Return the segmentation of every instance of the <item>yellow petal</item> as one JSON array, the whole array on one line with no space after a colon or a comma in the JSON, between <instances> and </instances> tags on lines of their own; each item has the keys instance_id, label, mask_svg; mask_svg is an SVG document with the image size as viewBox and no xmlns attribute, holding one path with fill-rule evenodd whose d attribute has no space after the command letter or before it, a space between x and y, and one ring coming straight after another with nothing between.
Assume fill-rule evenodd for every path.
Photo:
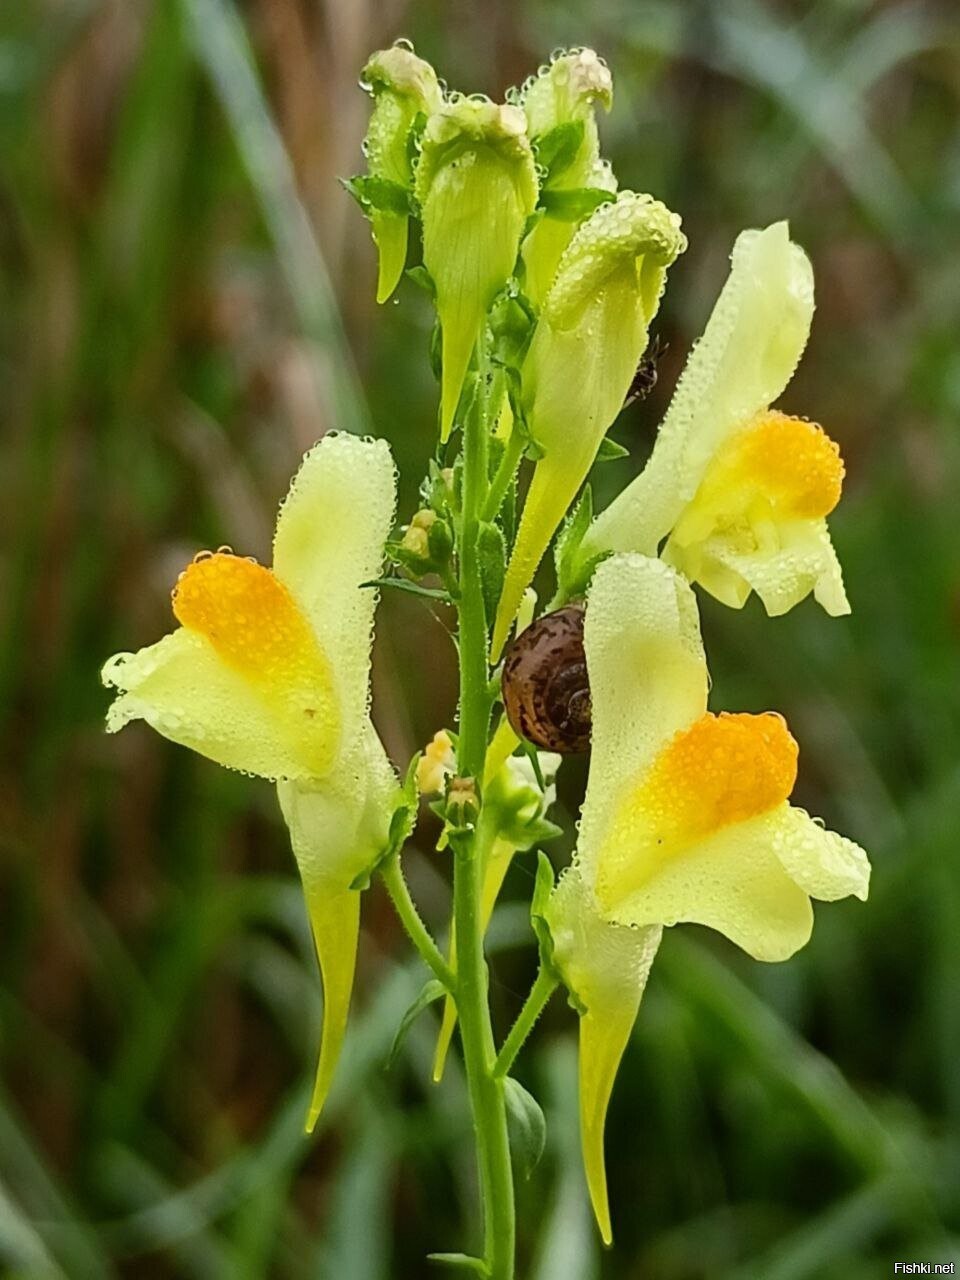
<instances>
[{"instance_id":1,"label":"yellow petal","mask_svg":"<svg viewBox=\"0 0 960 1280\"><path fill-rule=\"evenodd\" d=\"M320 882L308 884L305 880L304 888L311 927L320 968L323 988L323 1011L320 1050L314 1085L306 1122L307 1133L313 1130L329 1093L344 1041L352 992L359 935L360 895L359 891L337 890Z\"/></svg>"},{"instance_id":2,"label":"yellow petal","mask_svg":"<svg viewBox=\"0 0 960 1280\"><path fill-rule=\"evenodd\" d=\"M564 873L549 900L547 915L554 943L554 958L566 985L584 1009L580 1019L579 1084L582 1154L591 1201L604 1243L611 1244L612 1236L608 1203L603 1144L605 1120L615 1077L630 1035L661 936L660 927L637 930L612 925L600 918L593 895L575 868Z\"/></svg>"},{"instance_id":3,"label":"yellow petal","mask_svg":"<svg viewBox=\"0 0 960 1280\"><path fill-rule=\"evenodd\" d=\"M864 850L852 841L827 829L800 808L785 804L768 816L768 827L772 848L785 871L804 892L817 900L834 901L852 895L863 901L867 900L870 878L870 863Z\"/></svg>"},{"instance_id":4,"label":"yellow petal","mask_svg":"<svg viewBox=\"0 0 960 1280\"><path fill-rule=\"evenodd\" d=\"M274 543L274 573L287 587L310 622L322 650L331 660L345 741L363 736L368 701L370 658L376 591L359 585L380 575L384 544L393 523L395 499L395 471L388 446L384 440L368 440L345 434L329 434L307 453L279 513Z\"/></svg>"},{"instance_id":5,"label":"yellow petal","mask_svg":"<svg viewBox=\"0 0 960 1280\"><path fill-rule=\"evenodd\" d=\"M757 592L769 616L781 616L812 592L818 603L833 617L851 613L840 566L824 519L779 523L771 532L771 540L761 546L750 532L717 533L689 549L680 546L671 538L664 549L664 559L723 602L733 607L740 607L752 590Z\"/></svg>"},{"instance_id":6,"label":"yellow petal","mask_svg":"<svg viewBox=\"0 0 960 1280\"><path fill-rule=\"evenodd\" d=\"M786 222L780 222L762 231L742 232L734 246L731 271L704 332L689 357L646 468L595 521L584 542L585 555L607 550L636 550L652 555L696 493L709 463L723 442L780 396L791 378L806 345L814 308L812 269L804 252L790 241Z\"/></svg>"},{"instance_id":7,"label":"yellow petal","mask_svg":"<svg viewBox=\"0 0 960 1280\"><path fill-rule=\"evenodd\" d=\"M637 926L660 924L669 926L682 922L702 924L719 931L758 961L784 961L806 944L812 932L813 914L808 895L784 869L775 851L769 813L718 830L660 865L640 887L613 901L613 886L608 886L607 917L621 924Z\"/></svg>"},{"instance_id":8,"label":"yellow petal","mask_svg":"<svg viewBox=\"0 0 960 1280\"><path fill-rule=\"evenodd\" d=\"M103 683L120 691L107 714L107 730L114 733L132 720L143 719L162 735L222 765L275 780L280 778L305 779L327 771L337 744L322 734L315 737L308 729L317 722L292 710L287 713L264 683L250 680L240 668L229 665L204 635L181 628L138 652L117 654L103 666Z\"/></svg>"},{"instance_id":9,"label":"yellow petal","mask_svg":"<svg viewBox=\"0 0 960 1280\"><path fill-rule=\"evenodd\" d=\"M174 615L186 630L204 638L225 664L240 673L255 689L283 733L295 741L302 738L304 755L313 762L315 775L327 772L339 750L341 725L332 669L307 618L287 587L270 570L249 559L222 552L197 557L179 577L172 599Z\"/></svg>"},{"instance_id":10,"label":"yellow petal","mask_svg":"<svg viewBox=\"0 0 960 1280\"><path fill-rule=\"evenodd\" d=\"M323 982L324 1008L319 1062L307 1127L313 1128L329 1090L343 1044L355 965L359 919L359 892L349 888L354 879L371 866L386 847L397 786L397 779L370 724L364 735L339 763L336 772L322 783L280 783L278 795L301 878Z\"/></svg>"},{"instance_id":11,"label":"yellow petal","mask_svg":"<svg viewBox=\"0 0 960 1280\"><path fill-rule=\"evenodd\" d=\"M678 731L695 722L706 711L708 676L699 629L697 606L692 590L675 572L659 561L636 555L618 555L599 565L588 594L584 634L592 703L592 748L587 790L582 810L577 853L577 861L592 878L597 854L611 818L615 797L652 762L662 746Z\"/></svg>"}]
</instances>

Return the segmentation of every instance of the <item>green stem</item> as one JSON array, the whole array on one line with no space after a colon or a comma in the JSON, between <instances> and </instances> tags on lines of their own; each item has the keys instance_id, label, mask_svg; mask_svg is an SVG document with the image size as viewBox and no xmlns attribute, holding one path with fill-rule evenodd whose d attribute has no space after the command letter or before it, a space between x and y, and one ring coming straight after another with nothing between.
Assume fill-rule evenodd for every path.
<instances>
[{"instance_id":1,"label":"green stem","mask_svg":"<svg viewBox=\"0 0 960 1280\"><path fill-rule=\"evenodd\" d=\"M494 1066L494 1075L498 1078L502 1078L508 1074L516 1057L558 984L557 979L547 970L541 967L534 984L501 1049Z\"/></svg>"},{"instance_id":2,"label":"green stem","mask_svg":"<svg viewBox=\"0 0 960 1280\"><path fill-rule=\"evenodd\" d=\"M492 1073L496 1056L488 1000L488 977L480 918L480 887L486 841L496 833L488 831L489 819L482 810L472 835L456 841L454 871L454 924L457 941L457 1007L476 1142L484 1221L484 1259L490 1280L513 1280L515 1243L514 1197L503 1084ZM479 522L487 484L488 392L488 363L483 338L477 348L481 382L475 407L469 414L464 430L463 504L461 526L459 624L460 672L459 769L462 776L475 778L478 792L482 784L491 706L488 691L487 631L478 557Z\"/></svg>"},{"instance_id":3,"label":"green stem","mask_svg":"<svg viewBox=\"0 0 960 1280\"><path fill-rule=\"evenodd\" d=\"M443 957L425 925L412 898L402 870L398 853L393 853L380 867L381 876L402 924L420 955L439 980L451 993L455 992L456 978L452 970Z\"/></svg>"},{"instance_id":4,"label":"green stem","mask_svg":"<svg viewBox=\"0 0 960 1280\"><path fill-rule=\"evenodd\" d=\"M503 499L520 463L525 443L518 427L514 425L495 473L490 485L483 511L483 518L488 521L494 520L499 512Z\"/></svg>"}]
</instances>

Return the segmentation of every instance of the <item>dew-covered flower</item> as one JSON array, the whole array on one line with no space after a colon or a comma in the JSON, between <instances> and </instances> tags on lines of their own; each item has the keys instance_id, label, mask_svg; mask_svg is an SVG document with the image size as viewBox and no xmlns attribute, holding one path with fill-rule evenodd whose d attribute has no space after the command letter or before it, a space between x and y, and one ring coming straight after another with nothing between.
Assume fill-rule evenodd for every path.
<instances>
[{"instance_id":1,"label":"dew-covered flower","mask_svg":"<svg viewBox=\"0 0 960 1280\"><path fill-rule=\"evenodd\" d=\"M825 521L839 500L844 470L838 447L818 425L771 408L791 379L807 342L814 308L813 276L808 257L790 240L786 222L763 230L742 232L734 247L730 273L704 333L690 355L646 468L595 520L580 549L585 559L610 550L655 554L663 539L662 557L725 604L739 608L755 590L771 616L785 613L811 592L831 616L850 612L839 566Z\"/></svg>"},{"instance_id":2,"label":"dew-covered flower","mask_svg":"<svg viewBox=\"0 0 960 1280\"><path fill-rule=\"evenodd\" d=\"M788 802L797 773L797 746L781 716L707 712L708 678L693 590L663 562L632 554L613 556L598 567L589 592L585 620L585 646L593 705L592 756L575 857L543 911L552 939L553 961L580 1010L580 1102L583 1152L591 1198L604 1240L611 1236L603 1156L603 1128L614 1077L627 1042L663 927L691 921L720 931L758 961L784 961L810 939L813 921L811 899L867 898L870 868L864 851Z\"/></svg>"},{"instance_id":3,"label":"dew-covered flower","mask_svg":"<svg viewBox=\"0 0 960 1280\"><path fill-rule=\"evenodd\" d=\"M515 105L495 103L486 99L460 98L447 102L427 119L415 175L415 192L422 211L423 261L435 288L442 347L441 440L445 441L450 433L470 359L492 301L514 272L523 228L537 201L537 177L523 111Z\"/></svg>"},{"instance_id":4,"label":"dew-covered flower","mask_svg":"<svg viewBox=\"0 0 960 1280\"><path fill-rule=\"evenodd\" d=\"M614 202L601 206L580 226L564 253L544 304L521 370L521 402L527 430L541 453L532 477L495 622L492 647L494 659L502 650L522 597L552 537L588 473L606 433L620 411L648 339L649 326L659 306L668 267L686 247L678 216L649 196L623 191Z\"/></svg>"},{"instance_id":5,"label":"dew-covered flower","mask_svg":"<svg viewBox=\"0 0 960 1280\"><path fill-rule=\"evenodd\" d=\"M394 512L395 474L387 443L329 434L307 454L278 515L272 569L226 550L200 554L179 577L171 602L179 628L139 652L117 654L103 667L103 682L119 691L106 716L111 733L141 718L163 735L225 766L275 781L301 875L324 984L323 1038L309 1124L314 1124L330 1084L343 1039L352 985L359 926L359 894L351 887L385 850L398 791L397 779L369 718L369 672L375 592L360 585L378 574Z\"/></svg>"}]
</instances>

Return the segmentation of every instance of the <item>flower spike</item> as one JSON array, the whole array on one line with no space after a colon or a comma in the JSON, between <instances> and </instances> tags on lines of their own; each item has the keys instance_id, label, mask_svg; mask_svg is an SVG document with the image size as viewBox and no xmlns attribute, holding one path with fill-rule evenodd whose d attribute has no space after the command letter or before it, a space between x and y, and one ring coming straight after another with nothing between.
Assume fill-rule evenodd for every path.
<instances>
[{"instance_id":1,"label":"flower spike","mask_svg":"<svg viewBox=\"0 0 960 1280\"><path fill-rule=\"evenodd\" d=\"M495 624L492 647L494 661L501 652L523 595L552 537L593 463L604 436L619 413L647 341L649 326L658 308L667 268L686 247L678 216L647 195L623 191L615 202L599 207L579 229L565 252L546 300L521 371L523 408L529 432L543 452L532 477Z\"/></svg>"},{"instance_id":2,"label":"flower spike","mask_svg":"<svg viewBox=\"0 0 960 1280\"><path fill-rule=\"evenodd\" d=\"M817 425L770 409L790 380L806 345L814 309L812 268L804 252L790 240L786 222L742 233L734 247L730 274L703 335L691 353L646 468L593 523L581 546L584 561L609 550L654 554L665 537L662 557L727 605L740 608L754 589L770 615L784 614L810 592L832 616L849 612L840 569L824 519L838 502L844 471L837 447Z\"/></svg>"},{"instance_id":3,"label":"flower spike","mask_svg":"<svg viewBox=\"0 0 960 1280\"><path fill-rule=\"evenodd\" d=\"M327 1093L342 1043L352 984L359 918L359 892L351 887L386 849L399 783L368 716L368 688L375 592L360 585L378 574L396 500L394 468L386 443L330 434L306 456L278 516L272 570L224 550L197 558L182 574L172 597L179 628L136 654L118 654L103 667L103 682L119 690L106 719L111 733L140 718L162 734L223 765L274 780L301 876L324 983L324 1034L309 1124L313 1126Z\"/></svg>"},{"instance_id":4,"label":"flower spike","mask_svg":"<svg viewBox=\"0 0 960 1280\"><path fill-rule=\"evenodd\" d=\"M593 702L593 742L590 770L574 861L552 892L543 915L552 943L552 960L581 1012L580 1069L582 1145L592 1201L603 1238L609 1244L610 1226L602 1152L603 1124L616 1070L625 1048L663 927L686 921L712 926L760 961L785 960L809 940L813 921L810 899L867 898L870 868L864 851L788 803L796 775L797 747L781 717L773 715L711 715L707 710L708 679L693 592L672 568L644 556L619 554L597 568L586 602L585 647Z\"/></svg>"},{"instance_id":5,"label":"flower spike","mask_svg":"<svg viewBox=\"0 0 960 1280\"><path fill-rule=\"evenodd\" d=\"M494 297L505 286L515 267L523 226L537 203L537 177L523 113L518 107L462 97L446 104L427 120L416 175L415 191L422 210L424 263L434 283L442 342L441 441L449 437L471 355Z\"/></svg>"}]
</instances>

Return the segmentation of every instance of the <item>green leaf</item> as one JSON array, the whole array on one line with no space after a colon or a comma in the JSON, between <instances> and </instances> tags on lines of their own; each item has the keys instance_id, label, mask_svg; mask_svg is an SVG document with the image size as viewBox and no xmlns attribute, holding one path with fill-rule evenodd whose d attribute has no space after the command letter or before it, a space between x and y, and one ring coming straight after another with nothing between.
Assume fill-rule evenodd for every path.
<instances>
[{"instance_id":1,"label":"green leaf","mask_svg":"<svg viewBox=\"0 0 960 1280\"><path fill-rule=\"evenodd\" d=\"M427 588L403 578L389 577L371 580L360 584L362 588L389 588L447 603L452 603L451 595L446 590L434 588Z\"/></svg>"},{"instance_id":2,"label":"green leaf","mask_svg":"<svg viewBox=\"0 0 960 1280\"><path fill-rule=\"evenodd\" d=\"M461 1253L433 1253L426 1256L428 1261L442 1264L462 1270L466 1270L483 1277L489 1277L489 1271L485 1263L480 1259Z\"/></svg>"},{"instance_id":3,"label":"green leaf","mask_svg":"<svg viewBox=\"0 0 960 1280\"><path fill-rule=\"evenodd\" d=\"M584 489L580 499L572 513L567 519L558 535L555 548L555 561L558 584L558 596L565 601L573 594L580 546L593 517L592 487L588 484Z\"/></svg>"},{"instance_id":4,"label":"green leaf","mask_svg":"<svg viewBox=\"0 0 960 1280\"><path fill-rule=\"evenodd\" d=\"M415 168L420 152L421 141L427 120L426 112L420 111L415 115L406 139L407 156L412 172Z\"/></svg>"},{"instance_id":5,"label":"green leaf","mask_svg":"<svg viewBox=\"0 0 960 1280\"><path fill-rule=\"evenodd\" d=\"M615 194L600 188L575 188L567 190L542 190L540 197L540 203L547 216L564 222L579 222L600 206L617 200Z\"/></svg>"},{"instance_id":6,"label":"green leaf","mask_svg":"<svg viewBox=\"0 0 960 1280\"><path fill-rule=\"evenodd\" d=\"M541 817L533 820L526 824L518 834L522 837L524 847L528 849L554 839L563 834L563 828L549 820Z\"/></svg>"},{"instance_id":7,"label":"green leaf","mask_svg":"<svg viewBox=\"0 0 960 1280\"><path fill-rule=\"evenodd\" d=\"M538 944L541 967L553 976L560 985L567 986L562 974L554 960L555 945L551 929L546 916L547 905L555 884L555 876L552 862L542 850L538 854L537 870L531 904L531 922ZM581 1013L585 1012L585 1008L571 992L568 996L571 1006Z\"/></svg>"},{"instance_id":8,"label":"green leaf","mask_svg":"<svg viewBox=\"0 0 960 1280\"><path fill-rule=\"evenodd\" d=\"M582 120L561 122L533 141L537 162L546 172L544 184L559 176L572 164L583 141L585 126Z\"/></svg>"},{"instance_id":9,"label":"green leaf","mask_svg":"<svg viewBox=\"0 0 960 1280\"><path fill-rule=\"evenodd\" d=\"M535 1099L517 1080L508 1076L503 1080L511 1152L518 1175L524 1181L528 1180L542 1157L546 1140L546 1123L542 1109Z\"/></svg>"},{"instance_id":10,"label":"green leaf","mask_svg":"<svg viewBox=\"0 0 960 1280\"><path fill-rule=\"evenodd\" d=\"M437 979L431 979L424 986L405 1012L397 1029L387 1060L385 1069L389 1071L393 1069L410 1028L418 1016L433 1003L446 995L446 987Z\"/></svg>"},{"instance_id":11,"label":"green leaf","mask_svg":"<svg viewBox=\"0 0 960 1280\"><path fill-rule=\"evenodd\" d=\"M496 612L503 586L506 563L506 544L502 530L494 523L485 521L480 524L478 535L477 550L482 590L487 617L492 620Z\"/></svg>"},{"instance_id":12,"label":"green leaf","mask_svg":"<svg viewBox=\"0 0 960 1280\"><path fill-rule=\"evenodd\" d=\"M595 461L599 462L610 461L629 456L629 450L609 436L605 436L601 443L596 456Z\"/></svg>"},{"instance_id":13,"label":"green leaf","mask_svg":"<svg viewBox=\"0 0 960 1280\"><path fill-rule=\"evenodd\" d=\"M401 184L386 178L373 175L359 175L346 179L341 179L341 184L356 200L366 215L374 210L406 216L413 214L409 190Z\"/></svg>"}]
</instances>

